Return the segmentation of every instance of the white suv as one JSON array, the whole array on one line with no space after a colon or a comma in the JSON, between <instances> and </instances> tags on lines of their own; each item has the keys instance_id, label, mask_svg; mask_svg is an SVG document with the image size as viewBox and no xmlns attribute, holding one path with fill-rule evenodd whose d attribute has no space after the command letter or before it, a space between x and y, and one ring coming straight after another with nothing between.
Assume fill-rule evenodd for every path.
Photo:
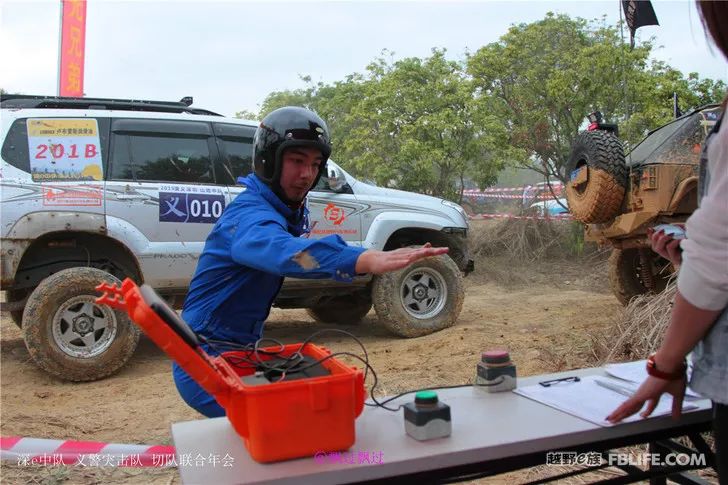
<instances>
[{"instance_id":1,"label":"white suv","mask_svg":"<svg viewBox=\"0 0 728 485\"><path fill-rule=\"evenodd\" d=\"M3 307L24 330L25 343L36 364L57 377L75 381L95 380L113 373L125 364L138 344L139 332L123 313L95 303L96 287L102 280L117 282L127 277L151 285L177 308L181 306L205 239L226 206L242 189L235 181L251 171L252 139L257 123L223 116L189 106L192 102L166 102L4 95L0 98L2 158L0 181L2 191L0 276L7 303ZM429 196L376 187L357 180L331 161L328 171L308 197L313 238L336 233L352 244L368 248L387 249L429 242L450 247L449 256L431 258L401 272L375 277L362 277L348 285L328 280L287 279L275 305L284 308L306 308L318 322L347 324L358 322L374 306L380 321L395 334L407 337L420 336L455 324L464 298L462 276L472 269L465 244L468 227L464 211L456 204Z\"/></svg>"}]
</instances>

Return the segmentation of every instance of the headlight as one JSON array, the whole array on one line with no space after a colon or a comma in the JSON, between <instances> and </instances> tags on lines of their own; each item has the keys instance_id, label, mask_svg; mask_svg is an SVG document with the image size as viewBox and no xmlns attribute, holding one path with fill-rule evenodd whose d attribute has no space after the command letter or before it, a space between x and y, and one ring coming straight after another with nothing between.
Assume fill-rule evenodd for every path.
<instances>
[{"instance_id":1,"label":"headlight","mask_svg":"<svg viewBox=\"0 0 728 485\"><path fill-rule=\"evenodd\" d=\"M464 209L459 205L453 202L446 200L442 200L442 204L454 209L458 211L463 218L467 227L468 224L468 220L467 215Z\"/></svg>"}]
</instances>

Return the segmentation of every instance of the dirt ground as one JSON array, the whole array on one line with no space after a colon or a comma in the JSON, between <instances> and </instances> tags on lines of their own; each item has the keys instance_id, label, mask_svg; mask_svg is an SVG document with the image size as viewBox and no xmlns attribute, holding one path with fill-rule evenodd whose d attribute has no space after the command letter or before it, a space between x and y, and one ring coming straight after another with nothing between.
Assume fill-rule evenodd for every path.
<instances>
[{"instance_id":1,"label":"dirt ground","mask_svg":"<svg viewBox=\"0 0 728 485\"><path fill-rule=\"evenodd\" d=\"M337 327L354 332L366 346L381 383L380 394L389 394L427 386L465 383L472 380L480 352L491 348L508 348L521 377L597 364L589 346L592 335L613 323L622 308L608 290L604 264L596 261L553 261L517 266L505 261L481 260L476 262L476 272L466 279L466 297L463 311L455 326L435 334L415 339L394 338L378 324L373 311L356 327ZM76 384L56 380L37 368L30 359L19 329L4 315L1 328L2 349L0 363L0 435L145 444L171 444L170 423L202 418L184 404L175 390L167 357L144 337L133 358L119 373L102 381ZM176 470L55 467L25 467L5 463L1 470L3 483L180 483ZM274 310L267 326L266 335L286 342L299 342L321 327L300 310ZM532 469L479 481L483 483L520 483L537 478L540 470ZM318 341L333 350L358 351L356 343L341 335L322 335Z\"/></svg>"}]
</instances>

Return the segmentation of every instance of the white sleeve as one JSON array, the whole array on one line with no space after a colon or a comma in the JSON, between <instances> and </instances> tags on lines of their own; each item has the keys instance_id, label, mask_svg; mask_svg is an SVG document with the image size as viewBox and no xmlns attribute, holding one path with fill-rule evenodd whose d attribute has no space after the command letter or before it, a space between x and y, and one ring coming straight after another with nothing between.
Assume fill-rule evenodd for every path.
<instances>
[{"instance_id":1,"label":"white sleeve","mask_svg":"<svg viewBox=\"0 0 728 485\"><path fill-rule=\"evenodd\" d=\"M700 207L691 215L686 224L687 238L681 242L683 260L678 277L678 289L688 302L699 308L710 310L720 310L728 306L728 124L724 123L719 132L712 136L708 149L708 170L710 177L706 194L700 202Z\"/></svg>"}]
</instances>

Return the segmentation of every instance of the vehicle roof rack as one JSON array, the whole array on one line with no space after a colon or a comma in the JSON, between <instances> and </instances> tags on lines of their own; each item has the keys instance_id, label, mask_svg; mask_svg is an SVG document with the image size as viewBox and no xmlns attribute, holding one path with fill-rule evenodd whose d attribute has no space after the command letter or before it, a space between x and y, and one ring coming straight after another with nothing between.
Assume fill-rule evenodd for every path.
<instances>
[{"instance_id":1,"label":"vehicle roof rack","mask_svg":"<svg viewBox=\"0 0 728 485\"><path fill-rule=\"evenodd\" d=\"M176 113L187 113L200 115L223 116L217 113L203 109L191 107L192 97L185 97L179 102L115 99L103 98L68 97L10 94L1 94L0 99L0 108L72 109L87 109L141 111Z\"/></svg>"}]
</instances>

